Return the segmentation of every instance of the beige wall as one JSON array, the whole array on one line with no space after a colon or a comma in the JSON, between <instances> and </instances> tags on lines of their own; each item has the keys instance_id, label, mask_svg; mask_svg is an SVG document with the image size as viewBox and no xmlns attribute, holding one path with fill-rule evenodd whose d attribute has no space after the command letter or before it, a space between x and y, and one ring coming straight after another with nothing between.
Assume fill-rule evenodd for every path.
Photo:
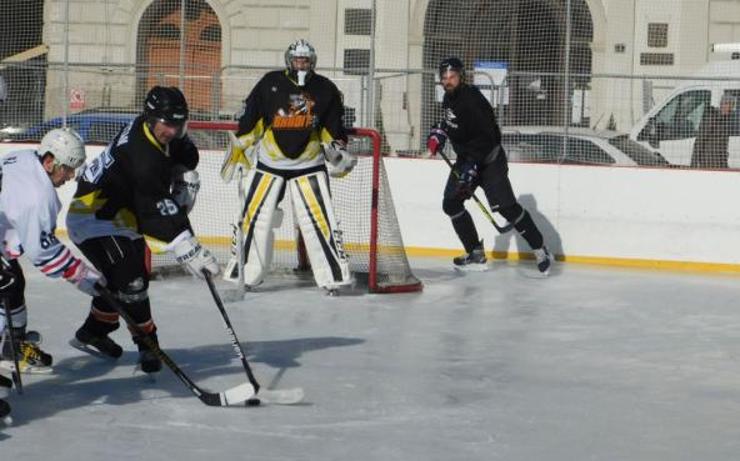
<instances>
[{"instance_id":1,"label":"beige wall","mask_svg":"<svg viewBox=\"0 0 740 461\"><path fill-rule=\"evenodd\" d=\"M643 115L643 81L601 77L597 75L688 75L709 60L723 58L709 54L710 43L740 41L740 2L733 0L587 0L594 26L592 72L598 76L593 79L590 97L591 121L603 128L612 115L619 129L626 130ZM207 0L221 21L223 36L222 65L282 66L285 47L293 39L305 37L317 47L319 68L342 68L345 48L370 48L370 37L345 35L343 24L345 8L370 8L373 0ZM136 62L136 26L151 0L70 0L70 36L69 59L73 62L121 64ZM429 0L376 0L378 11L376 39L376 66L380 68L419 69L422 63L424 17ZM378 87L384 127L389 141L396 150L416 146L425 130L420 124L420 77L378 73ZM64 60L64 0L50 0L46 3L44 41L50 46L49 59L52 63ZM91 101L102 97L105 88L134 87L133 77L111 70L100 85L100 74L70 73L70 87L87 88ZM225 112L235 111L261 71L226 70L224 89ZM326 71L343 90L348 103L362 113L365 84L361 77ZM647 26L649 22L669 22L669 45L666 49L652 50L647 47ZM60 113L66 102L61 90L63 81L61 73L52 71L49 75L50 88L47 94L48 113ZM672 52L676 57L674 66L640 66L640 53L650 51ZM120 91L113 91L112 105L131 104L131 97ZM675 82L664 82L652 91L658 100ZM614 51L617 44L624 45L624 52Z\"/></svg>"}]
</instances>

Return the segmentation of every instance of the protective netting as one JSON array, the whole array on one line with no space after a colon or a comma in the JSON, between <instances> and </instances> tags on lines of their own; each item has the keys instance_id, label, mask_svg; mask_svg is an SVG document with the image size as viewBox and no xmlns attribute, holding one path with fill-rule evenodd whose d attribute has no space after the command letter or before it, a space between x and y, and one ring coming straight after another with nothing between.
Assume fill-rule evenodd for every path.
<instances>
[{"instance_id":1,"label":"protective netting","mask_svg":"<svg viewBox=\"0 0 740 461\"><path fill-rule=\"evenodd\" d=\"M331 178L330 183L334 208L353 275L375 292L416 291L421 289L421 284L413 275L407 258L383 161L375 150L372 140L364 134L350 135L349 150L358 156L358 163L351 173L343 178ZM222 158L229 140L222 128L236 128L230 124L202 122L193 124L188 132L201 145L201 160L198 170L201 177L201 191L190 217L196 234L214 253L224 265L231 256L232 225L240 208L236 180L226 185L219 176ZM298 242L298 233L294 219L290 197L287 193L279 206L284 212L283 220L275 235L274 256L271 272L275 274L291 274L306 261ZM155 269L169 268L178 265L171 256L155 256L151 259ZM374 207L373 193L375 183L378 204Z\"/></svg>"},{"instance_id":2,"label":"protective netting","mask_svg":"<svg viewBox=\"0 0 740 461\"><path fill-rule=\"evenodd\" d=\"M740 11L735 0L667 0L633 1L627 6L620 0L360 0L334 2L223 0L37 0L1 1L0 30L0 136L4 141L38 140L49 127L66 124L78 129L87 141L106 143L125 119L140 111L144 94L153 84L178 85L185 91L196 120L231 119L256 81L268 70L282 68L284 49L296 38L307 38L318 52L318 71L332 79L344 94L347 122L379 130L384 154L416 156L422 152L427 131L440 117L442 90L437 83L436 68L441 59L454 54L464 60L469 82L478 86L494 108L504 132L504 145L513 161L618 166L740 168L740 123L736 101L740 91Z\"/></svg>"}]
</instances>

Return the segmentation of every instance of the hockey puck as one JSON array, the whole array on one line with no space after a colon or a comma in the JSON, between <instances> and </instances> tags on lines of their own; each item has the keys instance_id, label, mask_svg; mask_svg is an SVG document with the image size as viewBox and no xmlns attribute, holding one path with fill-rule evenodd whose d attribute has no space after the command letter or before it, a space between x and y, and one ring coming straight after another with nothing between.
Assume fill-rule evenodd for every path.
<instances>
[{"instance_id":1,"label":"hockey puck","mask_svg":"<svg viewBox=\"0 0 740 461\"><path fill-rule=\"evenodd\" d=\"M258 398L250 398L245 401L245 406L259 406L261 403L260 399Z\"/></svg>"}]
</instances>

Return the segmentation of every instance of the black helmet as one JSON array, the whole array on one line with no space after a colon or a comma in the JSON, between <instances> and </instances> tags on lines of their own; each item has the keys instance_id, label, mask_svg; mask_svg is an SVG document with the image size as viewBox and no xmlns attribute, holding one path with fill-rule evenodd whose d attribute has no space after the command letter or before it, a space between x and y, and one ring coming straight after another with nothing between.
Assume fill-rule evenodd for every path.
<instances>
[{"instance_id":1,"label":"black helmet","mask_svg":"<svg viewBox=\"0 0 740 461\"><path fill-rule=\"evenodd\" d=\"M145 99L144 110L145 114L154 119L161 119L169 123L181 125L187 121L189 112L186 99L182 92L176 87L170 87L154 86L148 93Z\"/></svg>"},{"instance_id":2,"label":"black helmet","mask_svg":"<svg viewBox=\"0 0 740 461\"><path fill-rule=\"evenodd\" d=\"M459 73L462 81L465 77L464 63L457 57L449 57L442 60L439 65L438 70L438 74L441 80L444 73L451 70Z\"/></svg>"}]
</instances>

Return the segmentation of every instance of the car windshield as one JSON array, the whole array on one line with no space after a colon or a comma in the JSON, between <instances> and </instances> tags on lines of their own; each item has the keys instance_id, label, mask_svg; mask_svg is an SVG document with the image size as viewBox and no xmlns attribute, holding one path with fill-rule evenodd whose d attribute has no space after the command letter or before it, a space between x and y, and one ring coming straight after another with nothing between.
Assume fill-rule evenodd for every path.
<instances>
[{"instance_id":1,"label":"car windshield","mask_svg":"<svg viewBox=\"0 0 740 461\"><path fill-rule=\"evenodd\" d=\"M623 152L633 160L640 166L668 166L669 164L660 154L652 152L629 138L627 134L623 134L609 139L609 143Z\"/></svg>"}]
</instances>

